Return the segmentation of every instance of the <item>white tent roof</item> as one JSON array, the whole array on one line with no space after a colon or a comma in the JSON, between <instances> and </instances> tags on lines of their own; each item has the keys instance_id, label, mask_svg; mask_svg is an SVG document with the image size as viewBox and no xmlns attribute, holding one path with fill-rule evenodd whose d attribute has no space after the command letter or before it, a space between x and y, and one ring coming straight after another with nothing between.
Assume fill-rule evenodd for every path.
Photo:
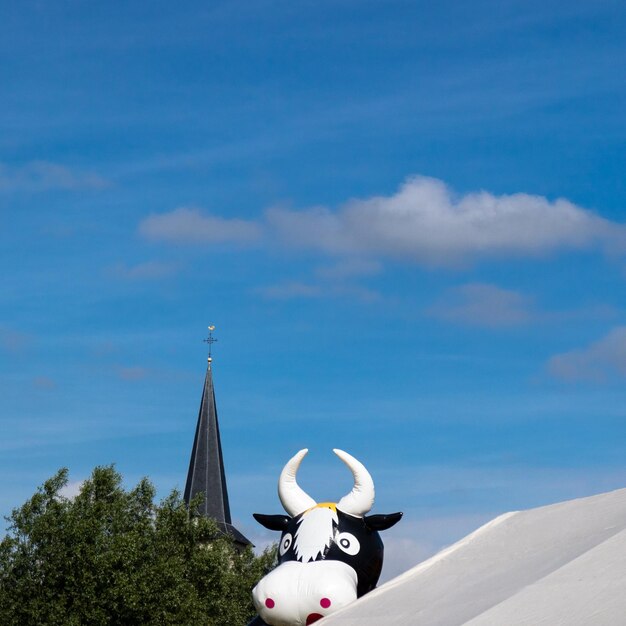
<instances>
[{"instance_id":1,"label":"white tent roof","mask_svg":"<svg viewBox=\"0 0 626 626\"><path fill-rule=\"evenodd\" d=\"M505 514L495 519L457 543L391 581L344 609L320 621L320 626L519 626L626 626L626 488L617 491L530 510Z\"/></svg>"}]
</instances>

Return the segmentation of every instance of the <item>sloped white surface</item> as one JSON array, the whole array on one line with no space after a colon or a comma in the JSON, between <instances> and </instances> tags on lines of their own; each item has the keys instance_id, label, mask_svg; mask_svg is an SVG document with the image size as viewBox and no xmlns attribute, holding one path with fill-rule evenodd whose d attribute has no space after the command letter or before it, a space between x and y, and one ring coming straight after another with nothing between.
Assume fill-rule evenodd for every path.
<instances>
[{"instance_id":1,"label":"sloped white surface","mask_svg":"<svg viewBox=\"0 0 626 626\"><path fill-rule=\"evenodd\" d=\"M320 626L461 626L626 626L626 488L617 491L530 510L506 514L490 522L459 542L384 585L348 607L320 621Z\"/></svg>"}]
</instances>

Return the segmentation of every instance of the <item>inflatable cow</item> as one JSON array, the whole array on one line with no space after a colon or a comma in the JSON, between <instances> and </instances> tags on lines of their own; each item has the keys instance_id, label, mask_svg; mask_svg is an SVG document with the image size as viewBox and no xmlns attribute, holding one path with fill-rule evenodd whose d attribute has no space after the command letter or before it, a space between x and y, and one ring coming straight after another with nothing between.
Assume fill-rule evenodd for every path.
<instances>
[{"instance_id":1,"label":"inflatable cow","mask_svg":"<svg viewBox=\"0 0 626 626\"><path fill-rule=\"evenodd\" d=\"M336 503L317 503L297 485L296 476L300 463L309 450L305 449L299 452L286 464L279 478L278 493L282 504L288 515L254 515L255 519L266 528L282 532L279 547L278 566L260 581L253 591L253 598L258 614L247 626L308 626L375 588L382 569L384 548L378 532L389 528L401 519L402 513L383 515L366 515L374 504L374 486L371 476L363 465L348 453L335 449L334 453L348 466L354 476L354 485L351 491Z\"/></svg>"}]
</instances>

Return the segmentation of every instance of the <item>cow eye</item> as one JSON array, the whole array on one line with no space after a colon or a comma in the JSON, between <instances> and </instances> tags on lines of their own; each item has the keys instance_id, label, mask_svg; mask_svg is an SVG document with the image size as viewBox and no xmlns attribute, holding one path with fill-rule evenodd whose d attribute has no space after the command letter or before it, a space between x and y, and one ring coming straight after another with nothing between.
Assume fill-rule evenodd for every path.
<instances>
[{"instance_id":1,"label":"cow eye","mask_svg":"<svg viewBox=\"0 0 626 626\"><path fill-rule=\"evenodd\" d=\"M360 544L358 540L355 536L350 533L346 532L342 532L337 536L336 541L337 544L341 550L349 555L355 555L359 552L360 548Z\"/></svg>"},{"instance_id":2,"label":"cow eye","mask_svg":"<svg viewBox=\"0 0 626 626\"><path fill-rule=\"evenodd\" d=\"M279 549L280 556L282 556L288 551L292 544L293 540L292 536L289 532L282 537Z\"/></svg>"}]
</instances>

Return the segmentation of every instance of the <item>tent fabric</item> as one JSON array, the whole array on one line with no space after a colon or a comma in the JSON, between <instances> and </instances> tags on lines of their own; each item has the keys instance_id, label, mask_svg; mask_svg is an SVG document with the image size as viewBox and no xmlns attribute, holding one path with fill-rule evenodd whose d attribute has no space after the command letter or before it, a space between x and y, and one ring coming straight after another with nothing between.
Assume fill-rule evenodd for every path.
<instances>
[{"instance_id":1,"label":"tent fabric","mask_svg":"<svg viewBox=\"0 0 626 626\"><path fill-rule=\"evenodd\" d=\"M626 626L626 488L608 493L500 516L452 546L389 582L347 607L323 619L319 626L504 626Z\"/></svg>"}]
</instances>

